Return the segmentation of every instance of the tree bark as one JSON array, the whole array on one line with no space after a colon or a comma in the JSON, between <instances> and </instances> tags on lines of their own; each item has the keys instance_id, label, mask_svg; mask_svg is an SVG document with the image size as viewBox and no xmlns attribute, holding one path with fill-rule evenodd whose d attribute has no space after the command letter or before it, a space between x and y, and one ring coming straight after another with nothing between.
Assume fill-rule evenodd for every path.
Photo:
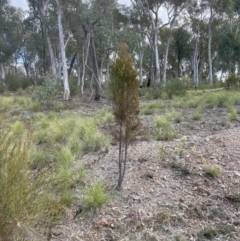
<instances>
[{"instance_id":1,"label":"tree bark","mask_svg":"<svg viewBox=\"0 0 240 241\"><path fill-rule=\"evenodd\" d=\"M85 26L83 26L83 29L85 33L86 42L85 43L85 47L83 49L83 65L81 85L81 92L83 95L83 91L85 79L85 71L87 63L89 53L90 39L90 32L89 28L88 28Z\"/></svg>"},{"instance_id":2,"label":"tree bark","mask_svg":"<svg viewBox=\"0 0 240 241\"><path fill-rule=\"evenodd\" d=\"M77 56L77 53L75 53L71 61L70 66L68 70L68 76L70 76L73 66Z\"/></svg>"},{"instance_id":3,"label":"tree bark","mask_svg":"<svg viewBox=\"0 0 240 241\"><path fill-rule=\"evenodd\" d=\"M48 47L50 56L50 60L51 66L52 75L56 78L57 78L57 72L56 63L56 59L52 46L51 40L48 34L48 32L46 35Z\"/></svg>"},{"instance_id":4,"label":"tree bark","mask_svg":"<svg viewBox=\"0 0 240 241\"><path fill-rule=\"evenodd\" d=\"M99 101L100 99L100 89L101 91L99 79L98 67L96 54L94 40L93 35L90 31L90 56L91 56L93 72L95 81L95 95L94 100L95 100Z\"/></svg>"},{"instance_id":5,"label":"tree bark","mask_svg":"<svg viewBox=\"0 0 240 241\"><path fill-rule=\"evenodd\" d=\"M142 87L143 83L143 73L142 75L143 70L142 66L143 62L143 57L144 55L142 50L141 49L138 56L139 70L139 86Z\"/></svg>"},{"instance_id":6,"label":"tree bark","mask_svg":"<svg viewBox=\"0 0 240 241\"><path fill-rule=\"evenodd\" d=\"M0 78L5 81L6 77L3 63L0 63Z\"/></svg>"},{"instance_id":7,"label":"tree bark","mask_svg":"<svg viewBox=\"0 0 240 241\"><path fill-rule=\"evenodd\" d=\"M208 26L208 59L209 71L208 80L209 84L213 84L213 78L212 61L211 47L212 41L212 34L211 29L213 13L212 12L212 6L210 1L210 14Z\"/></svg>"},{"instance_id":8,"label":"tree bark","mask_svg":"<svg viewBox=\"0 0 240 241\"><path fill-rule=\"evenodd\" d=\"M55 0L57 4L58 8L57 9L58 18L58 22L59 38L61 55L62 65L63 80L64 90L64 94L63 99L65 100L69 100L70 98L70 90L68 80L68 76L66 59L65 46L64 41L64 37L62 23L62 12L61 7L58 0Z\"/></svg>"}]
</instances>

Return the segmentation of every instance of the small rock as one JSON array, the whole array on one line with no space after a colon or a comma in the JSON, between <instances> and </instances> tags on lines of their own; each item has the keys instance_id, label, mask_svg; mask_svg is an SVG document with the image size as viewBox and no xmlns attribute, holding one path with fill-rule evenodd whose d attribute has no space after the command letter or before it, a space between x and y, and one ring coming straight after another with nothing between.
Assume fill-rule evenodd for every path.
<instances>
[{"instance_id":1,"label":"small rock","mask_svg":"<svg viewBox=\"0 0 240 241\"><path fill-rule=\"evenodd\" d=\"M234 174L239 177L240 177L240 173L236 171L235 170Z\"/></svg>"}]
</instances>

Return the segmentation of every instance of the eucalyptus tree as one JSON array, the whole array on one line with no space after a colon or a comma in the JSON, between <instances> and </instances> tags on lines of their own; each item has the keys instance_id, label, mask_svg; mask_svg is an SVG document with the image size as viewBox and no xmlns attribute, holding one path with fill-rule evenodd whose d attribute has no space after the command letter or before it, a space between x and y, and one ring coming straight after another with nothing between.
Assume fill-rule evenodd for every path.
<instances>
[{"instance_id":1,"label":"eucalyptus tree","mask_svg":"<svg viewBox=\"0 0 240 241\"><path fill-rule=\"evenodd\" d=\"M238 68L235 68L239 65L240 53L240 38L239 33L236 37L237 25L235 24L233 25L231 30L229 27L229 23L225 21L222 25L219 30L219 36L217 40L218 50L218 64L217 68L222 72L229 75L232 73L235 73Z\"/></svg>"},{"instance_id":2,"label":"eucalyptus tree","mask_svg":"<svg viewBox=\"0 0 240 241\"><path fill-rule=\"evenodd\" d=\"M18 50L22 40L22 29L23 13L19 10L14 7L10 6L8 1L6 0L0 0L0 73L1 73L0 77L4 80L5 78L5 74L4 65L9 61L10 61L14 53Z\"/></svg>"},{"instance_id":3,"label":"eucalyptus tree","mask_svg":"<svg viewBox=\"0 0 240 241\"><path fill-rule=\"evenodd\" d=\"M57 77L57 72L56 63L52 43L49 34L48 26L50 26L48 22L48 17L51 16L48 12L50 1L51 0L28 0L29 8L29 12L30 16L29 17L32 21L36 21L39 24L41 32L41 45L42 53L41 53L43 60L43 72L46 73L48 69L47 63L48 61L47 57L48 58L47 54L49 53L50 59L51 69L53 76ZM47 50L48 47L48 52Z\"/></svg>"},{"instance_id":4,"label":"eucalyptus tree","mask_svg":"<svg viewBox=\"0 0 240 241\"><path fill-rule=\"evenodd\" d=\"M186 8L189 1L187 0L171 0L164 3L164 9L166 9L167 17L168 15L169 27L169 32L168 37L166 41L164 55L163 63L162 78L162 83L165 84L166 82L166 73L168 56L169 48L172 35L172 30L177 23L177 19L182 11Z\"/></svg>"},{"instance_id":5,"label":"eucalyptus tree","mask_svg":"<svg viewBox=\"0 0 240 241\"><path fill-rule=\"evenodd\" d=\"M125 11L126 16L128 19L126 26L126 31L127 29L131 30L131 37L129 33L129 39L126 35L126 41L131 50L132 49L136 52L138 65L139 86L142 87L143 83L143 69L144 51L146 48L146 37L148 34L149 28L151 27L151 23L147 17L143 14L143 10L137 5L133 2L132 3L132 7L130 8L126 8ZM152 72L152 67L149 68L148 79L148 86L150 86L150 82L152 78L153 73ZM150 62L153 59L151 58ZM131 39L131 43L129 43L130 41ZM130 46L134 46L133 48Z\"/></svg>"},{"instance_id":6,"label":"eucalyptus tree","mask_svg":"<svg viewBox=\"0 0 240 241\"><path fill-rule=\"evenodd\" d=\"M57 18L58 25L59 39L61 58L61 62L63 78L64 94L63 99L65 100L69 100L70 98L70 91L68 79L67 61L66 59L65 44L64 33L62 21L63 8L62 3L60 0L55 0L57 6L57 10L58 20Z\"/></svg>"},{"instance_id":7,"label":"eucalyptus tree","mask_svg":"<svg viewBox=\"0 0 240 241\"><path fill-rule=\"evenodd\" d=\"M174 78L179 78L184 74L190 73L189 66L190 68L190 60L193 49L193 46L191 40L191 33L188 28L188 24L183 24L181 27L175 28L173 30L172 36L172 40L170 44L170 50L168 58L168 63L170 67L175 74Z\"/></svg>"},{"instance_id":8,"label":"eucalyptus tree","mask_svg":"<svg viewBox=\"0 0 240 241\"><path fill-rule=\"evenodd\" d=\"M91 69L93 77L95 81L95 94L94 99L98 101L100 98L101 89L99 75L99 69L95 43L94 31L97 26L104 18L108 11L111 11L114 4L116 5L116 1L114 0L92 0L87 4L87 3L83 4L84 11L82 11L81 16L81 21L82 29L83 29L86 41L86 46L88 50L89 47L89 56L91 60L92 65L92 69Z\"/></svg>"},{"instance_id":9,"label":"eucalyptus tree","mask_svg":"<svg viewBox=\"0 0 240 241\"><path fill-rule=\"evenodd\" d=\"M138 9L139 14L143 16L146 16L151 23L151 26L145 34L147 35L151 49L153 52L155 68L155 81L160 84L160 64L158 48L159 40L158 35L159 37L159 29L167 25L168 23L164 23L163 24L159 17L160 8L161 8L166 0L131 0L133 7Z\"/></svg>"},{"instance_id":10,"label":"eucalyptus tree","mask_svg":"<svg viewBox=\"0 0 240 241\"><path fill-rule=\"evenodd\" d=\"M196 87L199 85L200 79L200 72L199 74L200 66L200 60L201 62L200 55L200 37L202 32L201 26L203 23L206 17L206 13L202 7L202 3L197 0L193 0L192 4L188 6L188 11L189 17L191 21L191 27L193 35L194 48L193 55L191 59L192 71L193 82Z\"/></svg>"}]
</instances>

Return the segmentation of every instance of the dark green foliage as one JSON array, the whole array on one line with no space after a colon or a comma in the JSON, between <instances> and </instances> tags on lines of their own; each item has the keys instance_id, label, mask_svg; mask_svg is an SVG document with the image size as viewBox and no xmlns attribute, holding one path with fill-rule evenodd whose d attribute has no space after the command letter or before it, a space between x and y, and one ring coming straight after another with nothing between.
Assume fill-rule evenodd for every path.
<instances>
[{"instance_id":1,"label":"dark green foliage","mask_svg":"<svg viewBox=\"0 0 240 241\"><path fill-rule=\"evenodd\" d=\"M1 79L0 82L0 94L2 94L7 90L7 86L5 84Z\"/></svg>"},{"instance_id":2,"label":"dark green foliage","mask_svg":"<svg viewBox=\"0 0 240 241\"><path fill-rule=\"evenodd\" d=\"M171 98L175 95L176 96L180 96L185 94L186 90L184 85L181 80L177 79L174 79L167 81L164 91L167 93L169 98Z\"/></svg>"},{"instance_id":3,"label":"dark green foliage","mask_svg":"<svg viewBox=\"0 0 240 241\"><path fill-rule=\"evenodd\" d=\"M33 83L30 79L28 79L25 77L18 76L14 75L7 75L6 78L6 82L5 80L7 88L10 91L16 91L21 88L24 89L25 89L30 86L34 84Z\"/></svg>"},{"instance_id":4,"label":"dark green foliage","mask_svg":"<svg viewBox=\"0 0 240 241\"><path fill-rule=\"evenodd\" d=\"M210 240L214 239L215 235L216 237L217 235L216 229L215 231L214 229L210 227L207 227L205 228L198 233L198 237L201 238L203 238L210 239Z\"/></svg>"},{"instance_id":5,"label":"dark green foliage","mask_svg":"<svg viewBox=\"0 0 240 241\"><path fill-rule=\"evenodd\" d=\"M78 86L77 79L76 77L71 77L73 76L69 77L69 85L71 96L76 96L79 92L80 94L80 87Z\"/></svg>"},{"instance_id":6,"label":"dark green foliage","mask_svg":"<svg viewBox=\"0 0 240 241\"><path fill-rule=\"evenodd\" d=\"M240 86L240 77L233 73L227 78L226 83L226 88L228 89L232 87L239 86Z\"/></svg>"},{"instance_id":7,"label":"dark green foliage","mask_svg":"<svg viewBox=\"0 0 240 241\"><path fill-rule=\"evenodd\" d=\"M113 102L113 112L116 121L119 126L119 134L118 132L119 140L119 172L118 189L120 189L124 177L127 157L127 151L131 136L131 132L135 130L139 123L138 115L139 111L138 86L137 73L133 66L133 62L132 57L130 53L126 44L122 43L119 47L118 55L115 59L110 66L110 76L109 89L111 94L111 98Z\"/></svg>"},{"instance_id":8,"label":"dark green foliage","mask_svg":"<svg viewBox=\"0 0 240 241\"><path fill-rule=\"evenodd\" d=\"M62 89L60 84L60 80L57 79L49 75L46 75L44 79L43 85L35 89L32 95L32 98L37 100L42 104L46 106L52 106L57 99L60 99Z\"/></svg>"}]
</instances>

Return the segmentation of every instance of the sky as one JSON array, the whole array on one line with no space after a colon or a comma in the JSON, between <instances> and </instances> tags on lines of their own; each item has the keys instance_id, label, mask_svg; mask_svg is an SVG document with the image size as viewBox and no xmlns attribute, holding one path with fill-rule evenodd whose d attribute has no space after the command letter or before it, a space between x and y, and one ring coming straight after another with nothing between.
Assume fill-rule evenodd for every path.
<instances>
[{"instance_id":1,"label":"sky","mask_svg":"<svg viewBox=\"0 0 240 241\"><path fill-rule=\"evenodd\" d=\"M27 10L28 9L28 5L26 0L10 0L11 4L14 6L22 8L23 10ZM121 4L130 5L131 1L129 0L119 0L117 1Z\"/></svg>"}]
</instances>

